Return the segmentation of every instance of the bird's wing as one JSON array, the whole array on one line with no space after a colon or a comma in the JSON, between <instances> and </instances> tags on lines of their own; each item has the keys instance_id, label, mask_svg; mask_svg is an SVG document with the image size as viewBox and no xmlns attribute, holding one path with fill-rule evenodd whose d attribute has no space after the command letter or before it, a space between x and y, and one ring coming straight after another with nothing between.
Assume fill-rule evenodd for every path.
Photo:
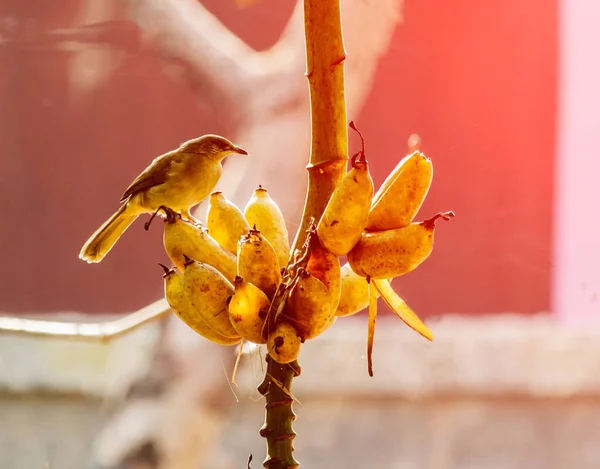
<instances>
[{"instance_id":1,"label":"bird's wing","mask_svg":"<svg viewBox=\"0 0 600 469\"><path fill-rule=\"evenodd\" d=\"M125 191L121 199L123 201L135 194L164 183L168 179L169 175L172 171L171 167L179 165L184 155L176 152L170 152L156 158L130 185Z\"/></svg>"}]
</instances>

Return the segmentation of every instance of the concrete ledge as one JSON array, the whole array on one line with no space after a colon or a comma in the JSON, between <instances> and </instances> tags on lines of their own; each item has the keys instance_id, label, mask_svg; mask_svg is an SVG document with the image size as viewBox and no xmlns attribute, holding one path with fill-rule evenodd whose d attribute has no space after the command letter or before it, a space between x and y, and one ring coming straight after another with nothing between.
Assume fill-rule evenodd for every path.
<instances>
[{"instance_id":1,"label":"concrete ledge","mask_svg":"<svg viewBox=\"0 0 600 469\"><path fill-rule=\"evenodd\" d=\"M122 393L132 380L147 370L150 363L151 353L158 337L158 324L150 324L107 343L71 339L12 335L0 335L0 392L19 393L44 392L66 394L79 394L92 397L101 397ZM101 317L72 313L55 315L54 320L88 322L115 319L120 316L105 315ZM51 319L45 314L44 320ZM35 319L36 315L27 317Z\"/></svg>"},{"instance_id":2,"label":"concrete ledge","mask_svg":"<svg viewBox=\"0 0 600 469\"><path fill-rule=\"evenodd\" d=\"M600 395L600 327L569 327L559 324L548 315L524 316L506 314L479 318L448 316L428 322L435 334L435 341L430 343L409 329L395 317L383 317L378 320L374 352L374 378L369 378L366 367L366 319L364 315L338 320L335 326L319 338L304 345L300 361L303 368L302 376L294 383L294 393L300 396L351 396L362 397L369 395L415 398L434 397L447 395L564 397ZM149 325L128 336L106 344L12 336L0 336L0 391L20 392L45 391L100 396L122 392L129 382L147 369L158 331L156 325ZM260 360L257 355L245 358L237 379L240 393L251 392L261 379ZM187 331L176 328L176 333L187 335ZM197 344L201 349L203 339L198 338ZM209 379L222 379L222 374Z\"/></svg>"},{"instance_id":3,"label":"concrete ledge","mask_svg":"<svg viewBox=\"0 0 600 469\"><path fill-rule=\"evenodd\" d=\"M409 329L394 317L385 317L378 321L374 349L374 378L369 378L366 365L366 323L365 319L341 321L321 338L303 350L301 364L305 365L304 379L298 379L295 385L296 392L325 394L336 393L343 388L345 395L387 395L391 397L431 397L449 395L499 396L514 395L545 397L558 397L583 396L600 394L600 328L590 327L567 328L564 324L559 324L548 315L524 316L506 314L479 318L448 316L429 323L436 339L431 343Z\"/></svg>"}]
</instances>

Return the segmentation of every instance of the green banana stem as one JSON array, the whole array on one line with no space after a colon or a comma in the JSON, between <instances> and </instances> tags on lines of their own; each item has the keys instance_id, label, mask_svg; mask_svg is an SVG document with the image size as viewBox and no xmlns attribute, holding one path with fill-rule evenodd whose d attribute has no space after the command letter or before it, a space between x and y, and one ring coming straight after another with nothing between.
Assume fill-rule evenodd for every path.
<instances>
[{"instance_id":1,"label":"green banana stem","mask_svg":"<svg viewBox=\"0 0 600 469\"><path fill-rule=\"evenodd\" d=\"M265 422L259 434L267 440L268 455L263 465L268 469L294 469L300 466L293 456L293 439L297 436L291 425L296 417L292 409L293 398L290 392L293 378L300 375L301 370L297 361L287 364L280 364L267 355L267 368L264 380L258 388L259 392L266 398L266 417Z\"/></svg>"}]
</instances>

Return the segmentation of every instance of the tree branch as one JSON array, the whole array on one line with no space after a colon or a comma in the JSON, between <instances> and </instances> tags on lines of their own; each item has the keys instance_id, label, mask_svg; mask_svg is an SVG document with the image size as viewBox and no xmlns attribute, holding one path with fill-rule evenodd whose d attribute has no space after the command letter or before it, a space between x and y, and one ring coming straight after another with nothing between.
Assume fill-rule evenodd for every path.
<instances>
[{"instance_id":1,"label":"tree branch","mask_svg":"<svg viewBox=\"0 0 600 469\"><path fill-rule=\"evenodd\" d=\"M249 101L248 90L266 89L260 85L268 77L276 77L290 72L290 63L294 61L295 49L291 44L297 44L297 21L291 21L276 46L269 50L262 52L254 50L226 27L197 0L134 0L131 14L135 20L144 30L147 37L156 43L168 56L180 59L192 69L194 75L203 77L211 91L238 103L242 106ZM298 13L294 13L292 18L299 17Z\"/></svg>"}]
</instances>

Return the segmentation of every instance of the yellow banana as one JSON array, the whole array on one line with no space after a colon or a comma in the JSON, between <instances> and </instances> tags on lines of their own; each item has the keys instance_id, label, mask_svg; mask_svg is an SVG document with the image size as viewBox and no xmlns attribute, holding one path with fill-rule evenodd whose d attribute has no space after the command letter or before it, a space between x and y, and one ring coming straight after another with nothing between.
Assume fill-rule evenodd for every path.
<instances>
[{"instance_id":1,"label":"yellow banana","mask_svg":"<svg viewBox=\"0 0 600 469\"><path fill-rule=\"evenodd\" d=\"M317 228L317 232L320 242L325 248L339 256L347 254L358 241L365 226L369 215L374 190L373 183L364 151L364 140L352 121L349 125L358 132L363 143L363 149L352 157L352 168L342 179L334 191L322 216Z\"/></svg>"},{"instance_id":2,"label":"yellow banana","mask_svg":"<svg viewBox=\"0 0 600 469\"><path fill-rule=\"evenodd\" d=\"M215 343L225 345L233 345L241 342L241 337L233 338L226 337L214 331L195 309L185 296L183 289L183 274L160 264L166 272L163 274L164 282L165 297L169 305L175 314L187 325L201 336Z\"/></svg>"},{"instance_id":3,"label":"yellow banana","mask_svg":"<svg viewBox=\"0 0 600 469\"><path fill-rule=\"evenodd\" d=\"M283 215L280 209L263 187L259 186L255 191L253 195L248 202L244 210L244 214L250 226L255 226L271 244L275 250L280 267L287 266L290 254L290 250L288 233Z\"/></svg>"},{"instance_id":4,"label":"yellow banana","mask_svg":"<svg viewBox=\"0 0 600 469\"><path fill-rule=\"evenodd\" d=\"M363 233L360 240L348 255L348 259L353 271L360 275L377 279L384 279L391 278L405 274L415 269L429 256L433 249L434 239L435 222L439 217L448 220L455 216L453 212L448 212L437 214L428 220L418 223L413 223L405 227L401 228L369 233Z\"/></svg>"},{"instance_id":5,"label":"yellow banana","mask_svg":"<svg viewBox=\"0 0 600 469\"><path fill-rule=\"evenodd\" d=\"M228 301L234 293L234 289L230 282L218 271L209 265L194 261L189 259L184 266L183 279L183 290L186 298L214 331L226 337L235 338L240 337L229 320Z\"/></svg>"},{"instance_id":6,"label":"yellow banana","mask_svg":"<svg viewBox=\"0 0 600 469\"><path fill-rule=\"evenodd\" d=\"M355 273L348 262L341 267L341 294L339 303L335 315L341 317L354 315L366 308L369 304L369 285L366 278Z\"/></svg>"},{"instance_id":7,"label":"yellow banana","mask_svg":"<svg viewBox=\"0 0 600 469\"><path fill-rule=\"evenodd\" d=\"M241 238L238 247L237 271L239 276L243 277L246 281L252 283L265 293L271 299L281 280L281 274L276 252L267 239L263 236L259 230L253 228L246 235Z\"/></svg>"},{"instance_id":8,"label":"yellow banana","mask_svg":"<svg viewBox=\"0 0 600 469\"><path fill-rule=\"evenodd\" d=\"M404 227L411 223L419 210L428 192L433 176L433 168L431 160L421 153L416 151L402 159L386 179L374 197L369 216L365 228L370 231L380 231Z\"/></svg>"},{"instance_id":9,"label":"yellow banana","mask_svg":"<svg viewBox=\"0 0 600 469\"><path fill-rule=\"evenodd\" d=\"M233 254L237 254L237 246L240 238L248 232L250 227L243 214L239 208L225 197L221 191L215 191L210 195L207 213L207 226L209 234L225 249Z\"/></svg>"},{"instance_id":10,"label":"yellow banana","mask_svg":"<svg viewBox=\"0 0 600 469\"><path fill-rule=\"evenodd\" d=\"M373 278L371 282L375 285L375 286L378 293L380 293L389 308L406 324L424 337L431 341L433 340L433 335L429 328L425 325L412 309L399 297L393 289L389 281L384 279L378 280Z\"/></svg>"},{"instance_id":11,"label":"yellow banana","mask_svg":"<svg viewBox=\"0 0 600 469\"><path fill-rule=\"evenodd\" d=\"M340 264L338 256L323 247L318 242L312 249L310 258L307 264L306 270L325 285L329 293L329 305L332 315L336 310L340 301L341 291Z\"/></svg>"},{"instance_id":12,"label":"yellow banana","mask_svg":"<svg viewBox=\"0 0 600 469\"><path fill-rule=\"evenodd\" d=\"M318 279L305 270L300 270L298 281L292 289L287 304L288 312L286 316L303 340L311 339L319 335L333 324L332 320L335 311L330 308L329 292L326 286Z\"/></svg>"},{"instance_id":13,"label":"yellow banana","mask_svg":"<svg viewBox=\"0 0 600 469\"><path fill-rule=\"evenodd\" d=\"M220 271L229 281L233 281L237 273L236 256L225 250L201 227L183 220L180 215L169 209L164 209L167 215L164 225L164 247L172 262L183 272L186 257L209 265Z\"/></svg>"},{"instance_id":14,"label":"yellow banana","mask_svg":"<svg viewBox=\"0 0 600 469\"><path fill-rule=\"evenodd\" d=\"M270 356L277 362L283 364L290 363L298 358L302 342L300 337L292 326L286 323L279 323L269 335L267 343L267 349Z\"/></svg>"},{"instance_id":15,"label":"yellow banana","mask_svg":"<svg viewBox=\"0 0 600 469\"><path fill-rule=\"evenodd\" d=\"M244 339L257 344L263 344L267 342L262 335L262 331L266 316L270 305L270 301L263 291L251 283L238 276L234 282L235 292L229 303L229 318L234 328Z\"/></svg>"}]
</instances>

